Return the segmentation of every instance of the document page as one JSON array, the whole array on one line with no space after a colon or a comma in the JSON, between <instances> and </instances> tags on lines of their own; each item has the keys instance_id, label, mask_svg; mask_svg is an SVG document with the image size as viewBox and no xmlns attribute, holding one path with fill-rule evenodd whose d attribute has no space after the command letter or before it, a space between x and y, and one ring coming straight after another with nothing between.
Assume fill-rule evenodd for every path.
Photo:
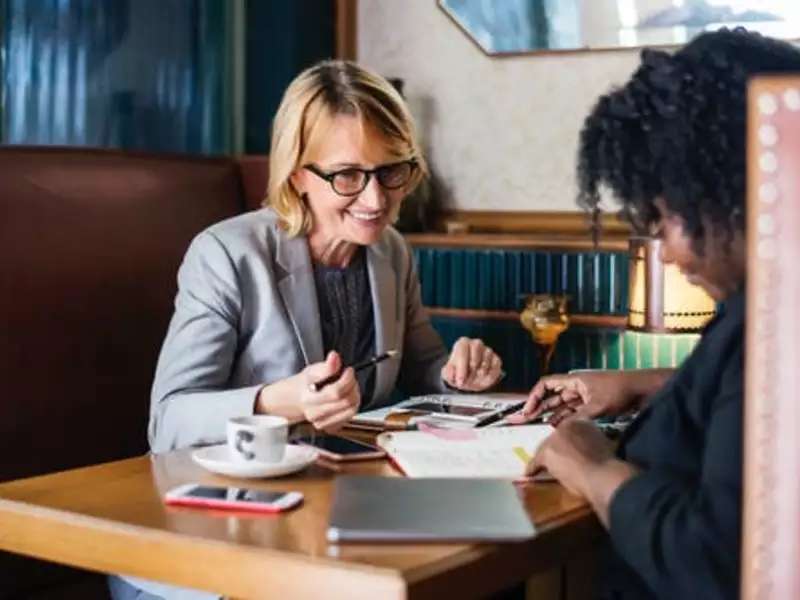
<instances>
[{"instance_id":1,"label":"document page","mask_svg":"<svg viewBox=\"0 0 800 600\"><path fill-rule=\"evenodd\" d=\"M548 425L524 425L520 426L490 429L450 430L438 430L431 428L425 431L397 432L387 432L378 436L377 440L408 477L471 477L516 479L524 476L524 468L528 460L552 431L552 427Z\"/></svg>"}]
</instances>

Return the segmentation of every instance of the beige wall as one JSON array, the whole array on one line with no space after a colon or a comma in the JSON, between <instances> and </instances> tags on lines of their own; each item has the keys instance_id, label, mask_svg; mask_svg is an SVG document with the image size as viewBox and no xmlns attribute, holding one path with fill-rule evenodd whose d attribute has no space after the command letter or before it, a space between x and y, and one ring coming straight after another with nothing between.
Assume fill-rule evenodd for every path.
<instances>
[{"instance_id":1,"label":"beige wall","mask_svg":"<svg viewBox=\"0 0 800 600\"><path fill-rule=\"evenodd\" d=\"M624 82L639 60L637 51L614 51L499 58L491 58L482 53L437 6L435 0L360 0L358 4L358 60L386 76L404 78L406 95L417 118L432 165L444 184L449 207L467 210L575 210L574 167L580 124L598 96L614 84Z\"/></svg>"}]
</instances>

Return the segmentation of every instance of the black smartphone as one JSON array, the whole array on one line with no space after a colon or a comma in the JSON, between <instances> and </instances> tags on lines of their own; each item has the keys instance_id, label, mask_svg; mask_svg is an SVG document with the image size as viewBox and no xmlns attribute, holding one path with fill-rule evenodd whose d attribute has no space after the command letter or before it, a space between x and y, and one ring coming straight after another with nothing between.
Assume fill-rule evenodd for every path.
<instances>
[{"instance_id":1,"label":"black smartphone","mask_svg":"<svg viewBox=\"0 0 800 600\"><path fill-rule=\"evenodd\" d=\"M481 406L472 406L442 403L428 402L421 402L410 407L415 410L446 415L451 415L469 417L474 417L488 412L488 408Z\"/></svg>"},{"instance_id":2,"label":"black smartphone","mask_svg":"<svg viewBox=\"0 0 800 600\"><path fill-rule=\"evenodd\" d=\"M311 437L305 437L299 438L293 441L296 443L313 447L318 450L320 455L331 460L340 461L373 459L374 458L381 458L385 456L385 451L375 446L338 436L326 434L322 434Z\"/></svg>"}]
</instances>

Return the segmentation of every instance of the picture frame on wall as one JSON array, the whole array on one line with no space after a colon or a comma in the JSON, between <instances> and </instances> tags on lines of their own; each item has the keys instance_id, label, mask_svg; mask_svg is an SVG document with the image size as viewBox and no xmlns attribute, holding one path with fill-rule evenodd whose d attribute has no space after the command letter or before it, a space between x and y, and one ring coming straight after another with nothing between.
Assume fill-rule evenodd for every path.
<instances>
[{"instance_id":1,"label":"picture frame on wall","mask_svg":"<svg viewBox=\"0 0 800 600\"><path fill-rule=\"evenodd\" d=\"M742 27L781 39L800 39L800 4L795 0L505 0L501 2L487 2L480 0L438 0L438 4L450 18L484 53L497 56L544 52L596 50L650 46L666 46L682 44L701 32L727 28Z\"/></svg>"}]
</instances>

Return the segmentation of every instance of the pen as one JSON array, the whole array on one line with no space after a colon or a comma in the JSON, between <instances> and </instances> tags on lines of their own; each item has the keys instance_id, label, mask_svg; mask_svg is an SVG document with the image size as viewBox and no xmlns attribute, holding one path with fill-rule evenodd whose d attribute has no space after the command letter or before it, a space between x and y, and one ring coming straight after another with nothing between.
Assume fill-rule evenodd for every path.
<instances>
[{"instance_id":1,"label":"pen","mask_svg":"<svg viewBox=\"0 0 800 600\"><path fill-rule=\"evenodd\" d=\"M357 372L386 360L394 357L399 353L398 350L393 349L364 361L353 366L353 370ZM309 384L309 389L313 392L317 392L325 386L337 380L341 375L344 369L341 369L340 371L318 382Z\"/></svg>"}]
</instances>

